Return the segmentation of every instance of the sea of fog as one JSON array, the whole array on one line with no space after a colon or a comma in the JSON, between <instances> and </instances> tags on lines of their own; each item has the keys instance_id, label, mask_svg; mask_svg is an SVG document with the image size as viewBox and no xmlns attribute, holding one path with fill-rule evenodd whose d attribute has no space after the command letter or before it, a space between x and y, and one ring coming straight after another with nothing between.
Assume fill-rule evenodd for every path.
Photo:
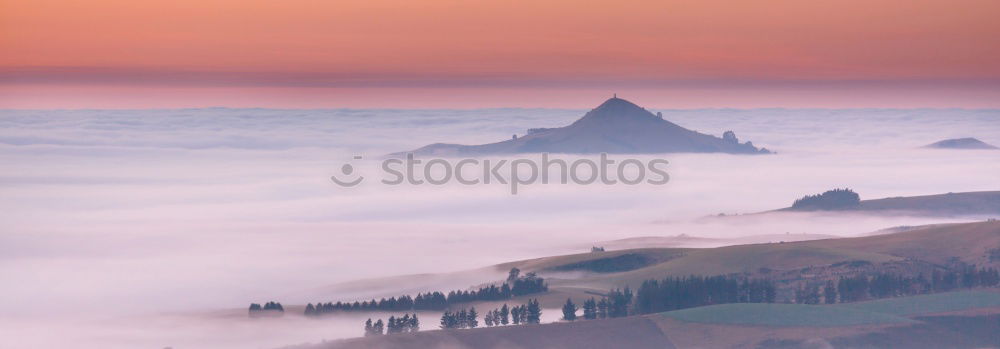
<instances>
[{"instance_id":1,"label":"sea of fog","mask_svg":"<svg viewBox=\"0 0 1000 349\"><path fill-rule=\"evenodd\" d=\"M247 319L244 309L251 302L280 301L286 305L388 295L400 290L460 288L500 277L486 271L453 278L415 278L435 282L416 285L404 278L388 283L364 282L336 288L343 282L409 274L463 271L512 260L583 251L591 242L638 236L675 236L734 237L759 234L814 233L851 236L893 226L964 220L960 218L901 217L840 219L833 217L743 221L737 224L699 218L720 213L748 213L788 206L798 196L849 186L866 198L1000 189L1000 151L919 149L923 145L947 138L972 137L1000 146L1000 110L776 109L734 110L660 110L669 121L714 136L732 129L739 138L778 152L774 155L674 154L636 156L669 160L667 185L531 185L513 195L502 185L384 186L377 182L380 156L437 142L476 144L504 140L529 128L564 126L581 116L586 110L518 109L452 110L287 110L211 108L168 110L114 110L0 111L0 308L0 348L267 348L360 335L364 313L314 321L291 315L280 319ZM370 180L355 188L340 188L328 179L347 163ZM435 314L425 315L423 329L436 328ZM556 320L555 309L546 311L546 319Z\"/></svg>"}]
</instances>

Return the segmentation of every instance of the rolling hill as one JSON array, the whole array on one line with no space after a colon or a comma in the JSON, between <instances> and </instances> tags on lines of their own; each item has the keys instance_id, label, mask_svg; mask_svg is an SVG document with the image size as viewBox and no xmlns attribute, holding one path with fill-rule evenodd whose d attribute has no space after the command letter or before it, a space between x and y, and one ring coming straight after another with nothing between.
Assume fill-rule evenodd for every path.
<instances>
[{"instance_id":1,"label":"rolling hill","mask_svg":"<svg viewBox=\"0 0 1000 349\"><path fill-rule=\"evenodd\" d=\"M991 261L991 250L1000 251L1000 221L986 221L972 223L942 224L908 230L897 233L853 238L839 238L792 242L739 245L710 248L660 248L630 249L549 257L505 263L495 267L499 270L508 270L512 267L551 276L551 290L557 291L563 288L603 290L630 285L634 287L647 279L660 279L668 276L713 275L739 273L749 274L791 271L815 267L826 267L848 263L877 265L890 262L925 263L931 265L942 265L956 261L974 264L988 264L998 261L995 255ZM627 266L614 267L607 264L622 260ZM576 271L577 275L565 276L557 272ZM638 259L645 263L634 263ZM632 256L629 260L622 256Z\"/></svg>"},{"instance_id":2,"label":"rolling hill","mask_svg":"<svg viewBox=\"0 0 1000 349\"><path fill-rule=\"evenodd\" d=\"M865 302L825 305L733 303L704 306L661 313L612 319L459 330L428 330L437 326L423 315L425 330L418 333L399 334L342 340L289 348L312 349L371 348L608 348L612 347L645 348L756 347L799 348L817 344L847 347L892 347L897 343L906 343L906 348L935 348L944 345L957 348L987 347L1000 334L1000 294L994 288L881 299ZM961 262L996 266L1000 260L1000 221L984 221L972 223L941 224L903 229L898 232L865 237L727 246L715 248L649 248L585 253L530 259L491 266L498 274L515 266L525 272L534 271L545 277L551 287L549 292L501 301L467 303L480 309L492 309L503 303L522 304L529 298L538 298L545 312L556 312L568 297L576 301L599 296L609 288L639 285L643 280L671 276L731 274L766 276L780 282L798 280L825 268L848 273L855 267L913 263L931 265Z\"/></svg>"},{"instance_id":3,"label":"rolling hill","mask_svg":"<svg viewBox=\"0 0 1000 349\"><path fill-rule=\"evenodd\" d=\"M896 197L861 201L859 210L866 211L898 211L928 213L944 215L981 214L1000 214L1000 191L984 191L980 192L949 193L933 195L902 197Z\"/></svg>"},{"instance_id":4,"label":"rolling hill","mask_svg":"<svg viewBox=\"0 0 1000 349\"><path fill-rule=\"evenodd\" d=\"M436 275L418 275L365 281L363 285L381 290L377 294L359 295L358 299L440 290L430 286L446 279L466 280L461 289L469 286L500 282L511 268L519 268L523 273L535 272L546 278L550 291L544 294L514 298L511 302L522 302L529 298L539 298L543 307L556 308L568 297L589 297L605 292L611 288L628 286L635 287L649 279L660 279L671 276L738 274L765 276L779 280L800 278L802 273L814 273L826 269L843 272L859 265L877 266L883 264L919 264L927 268L959 261L972 264L986 265L1000 262L1000 221L985 221L959 224L940 224L923 227L914 227L895 233L852 238L833 238L807 241L737 245L712 248L644 248L582 253L520 260L467 271ZM360 293L358 289L339 287L326 290L340 294ZM495 302L482 304L492 308L500 304ZM400 284L408 288L399 290Z\"/></svg>"},{"instance_id":5,"label":"rolling hill","mask_svg":"<svg viewBox=\"0 0 1000 349\"><path fill-rule=\"evenodd\" d=\"M956 258L966 263L981 264L990 263L989 250L1000 249L1000 221L986 221L973 223L943 224L891 234L854 238L820 240L795 243L799 245L847 250L887 255L939 264L945 264Z\"/></svg>"}]
</instances>

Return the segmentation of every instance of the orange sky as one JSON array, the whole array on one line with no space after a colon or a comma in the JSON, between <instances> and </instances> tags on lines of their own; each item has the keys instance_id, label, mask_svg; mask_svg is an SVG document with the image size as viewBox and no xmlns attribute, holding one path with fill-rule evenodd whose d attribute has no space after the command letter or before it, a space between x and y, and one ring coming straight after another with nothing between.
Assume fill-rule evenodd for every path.
<instances>
[{"instance_id":1,"label":"orange sky","mask_svg":"<svg viewBox=\"0 0 1000 349\"><path fill-rule=\"evenodd\" d=\"M851 90L880 91L893 106L1000 106L1000 1L800 1L496 1L492 2L427 0L255 1L134 1L0 0L0 107L180 107L209 105L310 107L323 106L450 106L454 105L569 106L578 102L569 97L614 91L664 96L662 106L852 106ZM434 98L430 88L459 94L464 103ZM554 97L536 102L524 101L522 90ZM670 97L693 99L698 94L706 101L689 105L673 104ZM827 91L807 97L780 92L803 89ZM856 106L886 106L862 97ZM712 95L739 97L741 91L754 96L713 100ZM923 93L940 100L905 98Z\"/></svg>"}]
</instances>

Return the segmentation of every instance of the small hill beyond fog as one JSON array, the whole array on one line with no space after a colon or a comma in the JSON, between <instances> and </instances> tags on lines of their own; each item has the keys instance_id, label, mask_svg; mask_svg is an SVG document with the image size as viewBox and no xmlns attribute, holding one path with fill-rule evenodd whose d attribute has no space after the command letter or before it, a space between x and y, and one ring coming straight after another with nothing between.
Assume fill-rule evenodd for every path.
<instances>
[{"instance_id":1,"label":"small hill beyond fog","mask_svg":"<svg viewBox=\"0 0 1000 349\"><path fill-rule=\"evenodd\" d=\"M895 197L866 200L859 200L859 195L848 189L838 189L825 192L818 195L809 195L795 201L791 207L768 212L785 211L827 211L888 214L916 214L938 216L990 215L1000 214L1000 191L969 192L903 197Z\"/></svg>"},{"instance_id":2,"label":"small hill beyond fog","mask_svg":"<svg viewBox=\"0 0 1000 349\"><path fill-rule=\"evenodd\" d=\"M860 203L860 195L849 189L835 189L816 195L809 195L799 199L794 202L790 209L800 211L825 210L836 210L855 209L859 207Z\"/></svg>"},{"instance_id":3,"label":"small hill beyond fog","mask_svg":"<svg viewBox=\"0 0 1000 349\"><path fill-rule=\"evenodd\" d=\"M449 156L528 153L560 153L581 154L604 153L707 153L762 154L771 153L767 149L757 148L750 142L740 143L734 132L726 131L721 138L689 130L664 119L660 113L654 114L639 106L621 98L614 97L587 113L573 124L558 128L542 128L530 129L526 135L495 143L479 145L464 145L437 143L411 151L417 155ZM404 153L392 154L398 156Z\"/></svg>"},{"instance_id":4,"label":"small hill beyond fog","mask_svg":"<svg viewBox=\"0 0 1000 349\"><path fill-rule=\"evenodd\" d=\"M998 149L997 147L986 143L974 138L968 138L947 139L924 146L925 148L948 149Z\"/></svg>"}]
</instances>

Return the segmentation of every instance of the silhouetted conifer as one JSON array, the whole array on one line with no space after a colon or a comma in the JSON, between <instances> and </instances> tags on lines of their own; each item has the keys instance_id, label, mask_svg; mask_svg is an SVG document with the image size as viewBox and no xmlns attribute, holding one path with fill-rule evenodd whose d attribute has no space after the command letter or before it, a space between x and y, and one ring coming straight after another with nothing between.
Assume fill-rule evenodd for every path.
<instances>
[{"instance_id":1,"label":"silhouetted conifer","mask_svg":"<svg viewBox=\"0 0 1000 349\"><path fill-rule=\"evenodd\" d=\"M536 324L540 323L540 319L542 311L538 302L536 298L533 300L529 300L528 304L525 310L525 319L527 323L532 324Z\"/></svg>"},{"instance_id":2,"label":"silhouetted conifer","mask_svg":"<svg viewBox=\"0 0 1000 349\"><path fill-rule=\"evenodd\" d=\"M504 304L500 309L499 313L500 317L500 324L504 325L508 325L510 322L509 314L510 316L510 310L507 304Z\"/></svg>"},{"instance_id":3,"label":"silhouetted conifer","mask_svg":"<svg viewBox=\"0 0 1000 349\"><path fill-rule=\"evenodd\" d=\"M365 323L365 331L364 333L365 337L373 336L374 335L372 319L370 317Z\"/></svg>"},{"instance_id":4,"label":"silhouetted conifer","mask_svg":"<svg viewBox=\"0 0 1000 349\"><path fill-rule=\"evenodd\" d=\"M475 308L476 307L471 307L468 313L467 312L466 323L468 328L477 328L479 324L478 319L478 314Z\"/></svg>"},{"instance_id":5,"label":"silhouetted conifer","mask_svg":"<svg viewBox=\"0 0 1000 349\"><path fill-rule=\"evenodd\" d=\"M833 304L837 302L837 290L832 280L828 280L824 287L824 303L829 304Z\"/></svg>"},{"instance_id":6,"label":"silhouetted conifer","mask_svg":"<svg viewBox=\"0 0 1000 349\"><path fill-rule=\"evenodd\" d=\"M584 319L592 320L597 318L597 303L593 297L584 302L583 309L583 313Z\"/></svg>"},{"instance_id":7,"label":"silhouetted conifer","mask_svg":"<svg viewBox=\"0 0 1000 349\"><path fill-rule=\"evenodd\" d=\"M569 297L566 302L562 307L563 319L569 321L575 321L576 317L577 306L576 306Z\"/></svg>"}]
</instances>

